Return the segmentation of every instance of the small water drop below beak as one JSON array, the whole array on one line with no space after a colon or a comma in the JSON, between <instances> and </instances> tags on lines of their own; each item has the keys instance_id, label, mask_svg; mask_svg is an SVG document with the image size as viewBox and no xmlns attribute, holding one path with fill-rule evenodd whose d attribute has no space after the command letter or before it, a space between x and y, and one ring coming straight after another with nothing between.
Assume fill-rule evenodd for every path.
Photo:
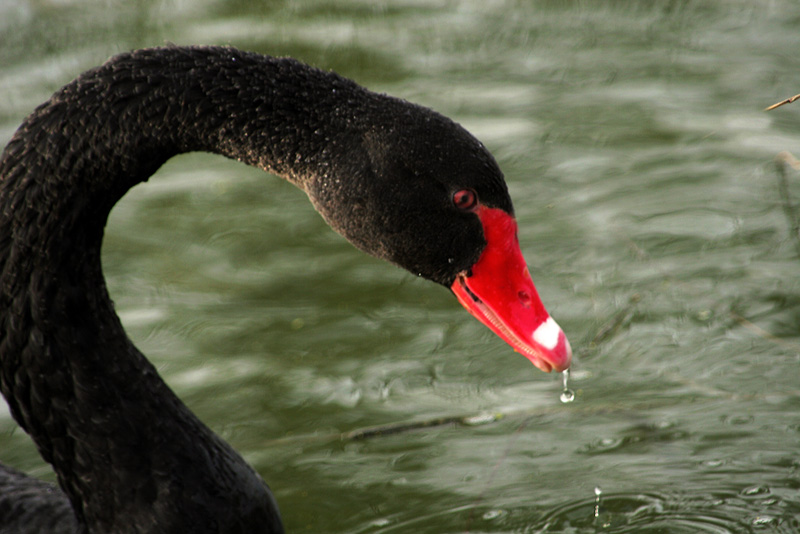
<instances>
[{"instance_id":1,"label":"small water drop below beak","mask_svg":"<svg viewBox=\"0 0 800 534\"><path fill-rule=\"evenodd\" d=\"M569 369L565 369L562 373L562 377L563 389L560 396L560 401L565 404L573 402L575 398L575 394L573 390L569 389L568 385L569 377Z\"/></svg>"}]
</instances>

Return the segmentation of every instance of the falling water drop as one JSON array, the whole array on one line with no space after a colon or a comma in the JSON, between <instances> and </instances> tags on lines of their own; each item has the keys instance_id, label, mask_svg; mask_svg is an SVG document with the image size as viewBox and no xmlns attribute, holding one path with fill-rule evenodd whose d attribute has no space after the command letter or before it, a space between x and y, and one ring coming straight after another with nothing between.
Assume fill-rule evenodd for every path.
<instances>
[{"instance_id":1,"label":"falling water drop","mask_svg":"<svg viewBox=\"0 0 800 534\"><path fill-rule=\"evenodd\" d=\"M562 373L563 390L560 396L561 403L570 403L574 401L575 397L575 392L568 388L569 374L569 369L565 369Z\"/></svg>"},{"instance_id":2,"label":"falling water drop","mask_svg":"<svg viewBox=\"0 0 800 534\"><path fill-rule=\"evenodd\" d=\"M602 489L598 486L595 486L594 490L596 497L594 515L595 518L599 517L600 505L600 497L602 493Z\"/></svg>"}]
</instances>

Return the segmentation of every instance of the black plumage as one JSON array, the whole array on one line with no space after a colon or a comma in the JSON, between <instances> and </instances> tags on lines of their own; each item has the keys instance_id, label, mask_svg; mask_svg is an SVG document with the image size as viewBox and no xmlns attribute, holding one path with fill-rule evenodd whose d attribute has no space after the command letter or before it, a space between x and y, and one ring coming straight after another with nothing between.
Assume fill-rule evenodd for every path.
<instances>
[{"instance_id":1,"label":"black plumage","mask_svg":"<svg viewBox=\"0 0 800 534\"><path fill-rule=\"evenodd\" d=\"M0 387L18 424L31 435L44 459L53 465L63 494L12 470L0 469L0 528L25 518L19 510L51 510L52 523L68 531L78 528L91 532L283 532L277 507L267 485L238 454L197 419L173 393L127 337L109 299L101 271L100 248L108 212L129 188L149 178L170 156L189 151L207 151L233 158L282 176L304 190L327 222L359 248L447 287L479 258L485 242L478 217L453 207L452 193L465 187L476 191L483 205L513 212L500 169L481 143L454 122L426 108L369 91L344 78L297 62L217 47L170 47L125 53L81 75L34 111L23 123L5 149L0 164ZM46 522L47 513L28 514ZM46 532L42 526L32 526L29 532Z\"/></svg>"}]
</instances>

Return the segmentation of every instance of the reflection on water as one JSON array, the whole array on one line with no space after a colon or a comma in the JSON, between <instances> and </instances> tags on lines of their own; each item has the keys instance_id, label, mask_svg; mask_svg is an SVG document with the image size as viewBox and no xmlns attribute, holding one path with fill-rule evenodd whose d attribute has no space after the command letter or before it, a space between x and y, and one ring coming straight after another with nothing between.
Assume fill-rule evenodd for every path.
<instances>
[{"instance_id":1,"label":"reflection on water","mask_svg":"<svg viewBox=\"0 0 800 534\"><path fill-rule=\"evenodd\" d=\"M0 138L5 142L27 112L73 76L120 50L169 42L228 44L277 55L292 55L351 77L370 87L434 107L467 126L492 150L506 174L515 204L523 249L543 300L569 336L577 356L570 380L578 401L560 404L558 377L543 375L463 312L449 293L361 254L328 229L296 188L241 165L201 154L171 160L148 184L134 189L114 211L107 230L104 263L112 295L132 337L191 408L254 464L274 489L291 532L795 532L800 530L800 386L800 256L796 227L800 180L797 170L772 163L780 152L800 153L800 102L765 113L764 107L800 92L800 56L795 54L799 6L784 0L766 3L667 1L640 3L346 1L202 2L144 2L110 6L89 1L39 2L16 0L0 5ZM4 410L0 415L0 459L46 478L53 476ZM366 435L363 430L395 426L404 431Z\"/></svg>"}]
</instances>

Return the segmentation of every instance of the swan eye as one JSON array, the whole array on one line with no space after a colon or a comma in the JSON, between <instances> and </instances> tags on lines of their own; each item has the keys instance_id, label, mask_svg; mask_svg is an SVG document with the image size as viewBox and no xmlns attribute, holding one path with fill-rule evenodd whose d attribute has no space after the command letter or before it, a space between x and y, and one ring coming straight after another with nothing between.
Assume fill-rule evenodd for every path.
<instances>
[{"instance_id":1,"label":"swan eye","mask_svg":"<svg viewBox=\"0 0 800 534\"><path fill-rule=\"evenodd\" d=\"M473 211L478 205L477 195L473 189L463 189L454 193L453 198L453 203L458 210L467 211Z\"/></svg>"}]
</instances>

